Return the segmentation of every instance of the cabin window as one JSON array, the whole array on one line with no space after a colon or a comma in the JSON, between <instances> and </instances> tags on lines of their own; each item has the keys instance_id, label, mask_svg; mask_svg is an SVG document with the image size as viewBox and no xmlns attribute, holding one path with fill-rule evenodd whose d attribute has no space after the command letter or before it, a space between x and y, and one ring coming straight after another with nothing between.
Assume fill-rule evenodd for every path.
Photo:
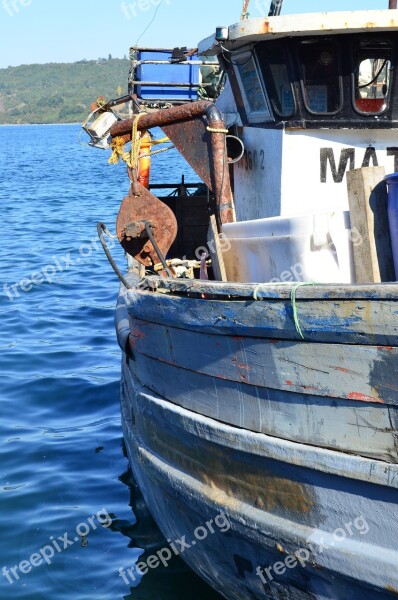
<instances>
[{"instance_id":1,"label":"cabin window","mask_svg":"<svg viewBox=\"0 0 398 600\"><path fill-rule=\"evenodd\" d=\"M331 41L317 40L305 40L299 44L298 51L301 70L301 82L305 106L310 113L327 115L336 114L342 107L343 102L339 55L337 44Z\"/></svg>"},{"instance_id":2,"label":"cabin window","mask_svg":"<svg viewBox=\"0 0 398 600\"><path fill-rule=\"evenodd\" d=\"M355 110L362 114L372 115L381 113L387 108L387 100L391 85L391 57L392 51L391 47L384 42L370 42L362 41L354 50L354 55L353 90L354 96L353 101Z\"/></svg>"},{"instance_id":3,"label":"cabin window","mask_svg":"<svg viewBox=\"0 0 398 600\"><path fill-rule=\"evenodd\" d=\"M290 117L295 111L295 104L290 75L289 74L287 56L285 47L277 42L267 42L257 46L256 51L266 84L268 93L272 107L277 114L282 117Z\"/></svg>"},{"instance_id":4,"label":"cabin window","mask_svg":"<svg viewBox=\"0 0 398 600\"><path fill-rule=\"evenodd\" d=\"M240 85L241 92L245 103L245 108L249 122L257 122L273 120L271 114L266 96L262 84L252 51L249 51L234 60L234 64Z\"/></svg>"}]
</instances>

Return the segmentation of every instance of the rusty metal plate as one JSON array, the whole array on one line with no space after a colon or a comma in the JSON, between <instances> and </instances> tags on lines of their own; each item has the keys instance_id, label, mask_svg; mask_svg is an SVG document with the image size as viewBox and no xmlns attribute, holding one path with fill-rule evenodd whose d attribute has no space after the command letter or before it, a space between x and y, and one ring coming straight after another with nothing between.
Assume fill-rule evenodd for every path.
<instances>
[{"instance_id":1,"label":"rusty metal plate","mask_svg":"<svg viewBox=\"0 0 398 600\"><path fill-rule=\"evenodd\" d=\"M143 265L149 267L159 263L159 258L152 244L146 236L140 237L130 237L127 233L132 230L131 224L142 221L150 222L154 237L162 253L165 257L177 235L177 223L173 211L162 202L148 190L137 182L135 189L141 195L133 195L131 188L121 205L116 224L116 232L120 243L126 252L132 256Z\"/></svg>"}]
</instances>

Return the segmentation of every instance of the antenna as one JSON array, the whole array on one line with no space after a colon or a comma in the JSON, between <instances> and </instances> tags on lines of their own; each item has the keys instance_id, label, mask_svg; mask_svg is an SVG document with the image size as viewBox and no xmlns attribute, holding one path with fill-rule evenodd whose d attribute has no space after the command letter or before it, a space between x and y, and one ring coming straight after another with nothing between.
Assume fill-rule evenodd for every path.
<instances>
[{"instance_id":1,"label":"antenna","mask_svg":"<svg viewBox=\"0 0 398 600\"><path fill-rule=\"evenodd\" d=\"M272 0L271 3L269 12L268 16L279 16L282 8L283 0ZM391 0L389 1L393 1L395 0Z\"/></svg>"}]
</instances>

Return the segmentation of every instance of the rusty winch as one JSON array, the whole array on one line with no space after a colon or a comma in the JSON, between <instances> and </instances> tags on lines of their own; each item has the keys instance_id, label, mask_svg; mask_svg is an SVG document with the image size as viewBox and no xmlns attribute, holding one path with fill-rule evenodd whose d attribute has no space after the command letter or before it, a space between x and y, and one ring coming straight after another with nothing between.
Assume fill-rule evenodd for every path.
<instances>
[{"instance_id":1,"label":"rusty winch","mask_svg":"<svg viewBox=\"0 0 398 600\"><path fill-rule=\"evenodd\" d=\"M200 101L140 115L114 124L110 131L110 135L120 146L132 140L135 132L142 132L157 126L161 127L170 140L213 193L216 199L217 209L216 220L220 232L222 223L234 221L234 212L226 147L226 133L221 114L212 102ZM156 263L163 262L177 235L177 222L172 210L162 202L140 183L136 164L131 164L128 169L130 181L130 189L121 205L116 224L117 237L125 251L146 267L153 268Z\"/></svg>"}]
</instances>

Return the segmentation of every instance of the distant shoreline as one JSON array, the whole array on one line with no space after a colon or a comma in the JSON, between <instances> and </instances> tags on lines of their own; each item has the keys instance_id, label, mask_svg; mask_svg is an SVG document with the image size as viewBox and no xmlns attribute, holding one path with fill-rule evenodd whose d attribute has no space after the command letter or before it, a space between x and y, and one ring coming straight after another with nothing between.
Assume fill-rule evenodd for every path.
<instances>
[{"instance_id":1,"label":"distant shoreline","mask_svg":"<svg viewBox=\"0 0 398 600\"><path fill-rule=\"evenodd\" d=\"M79 122L74 122L72 123L17 123L19 124L13 123L4 123L0 124L0 127L11 127L30 126L49 126L60 125L64 126L73 125L83 125Z\"/></svg>"}]
</instances>

